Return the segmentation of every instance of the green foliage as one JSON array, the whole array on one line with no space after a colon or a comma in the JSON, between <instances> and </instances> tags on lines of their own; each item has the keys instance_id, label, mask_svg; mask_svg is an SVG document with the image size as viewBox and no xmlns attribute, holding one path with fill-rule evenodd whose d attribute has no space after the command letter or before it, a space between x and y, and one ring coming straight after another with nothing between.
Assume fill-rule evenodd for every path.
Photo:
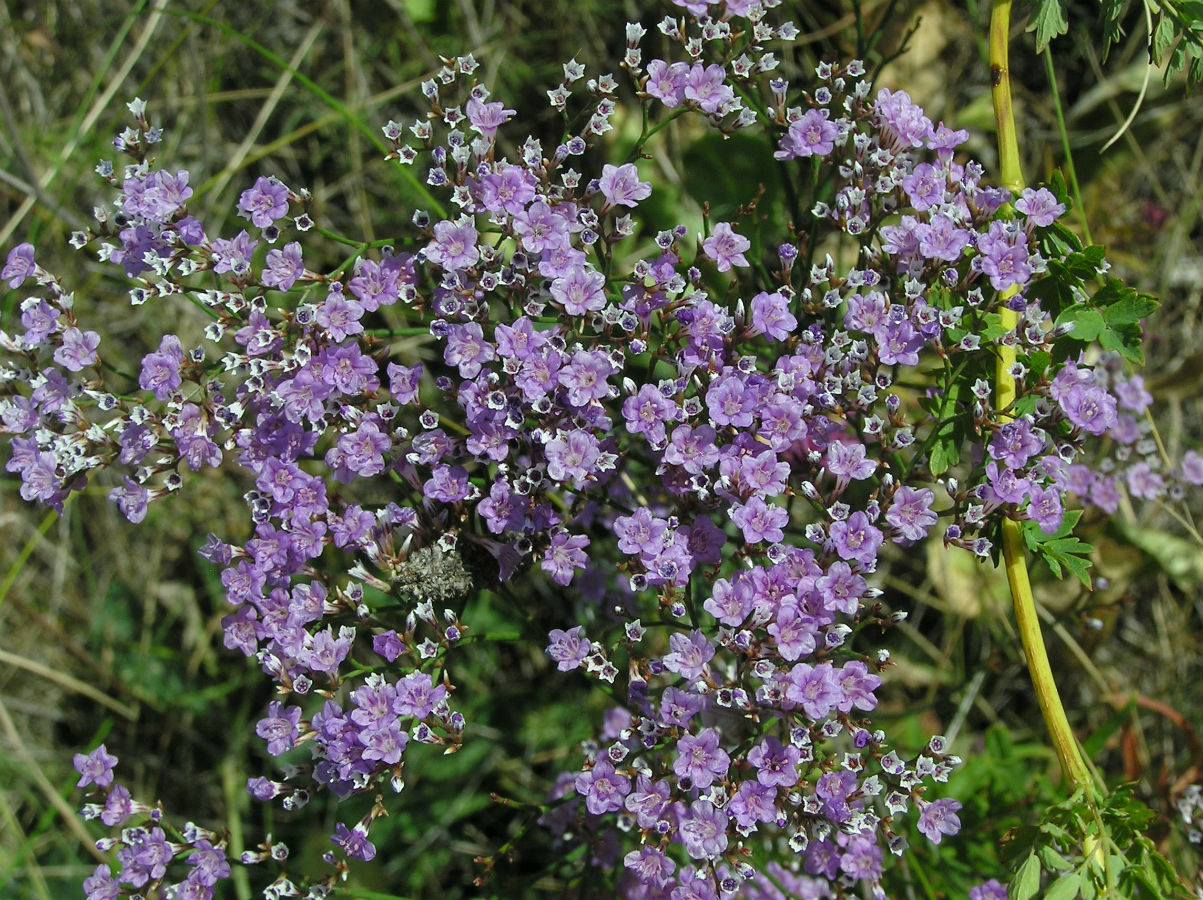
<instances>
[{"instance_id":1,"label":"green foliage","mask_svg":"<svg viewBox=\"0 0 1203 900\"><path fill-rule=\"evenodd\" d=\"M1203 81L1203 0L1142 0L1148 29L1148 49L1150 64L1163 69L1167 86L1177 73L1185 71L1188 89ZM1067 0L1034 0L1034 8L1029 29L1035 33L1037 54L1043 51L1053 39L1068 33L1070 25ZM1100 19L1102 24L1104 56L1123 37L1122 20L1130 5L1124 0L1100 0Z\"/></svg>"},{"instance_id":2,"label":"green foliage","mask_svg":"<svg viewBox=\"0 0 1203 900\"><path fill-rule=\"evenodd\" d=\"M1133 795L1132 785L1123 785L1101 799L1080 790L1062 802L1051 805L1037 824L1027 824L1015 830L1003 851L1018 863L1007 893L1010 900L1031 900L1036 897L1068 900L1122 897L1132 900L1185 900L1192 894L1144 832L1154 813Z\"/></svg>"},{"instance_id":3,"label":"green foliage","mask_svg":"<svg viewBox=\"0 0 1203 900\"><path fill-rule=\"evenodd\" d=\"M1063 578L1063 568L1077 577L1088 590L1092 587L1089 572L1091 565L1090 555L1095 549L1072 534L1073 530L1082 514L1080 510L1072 510L1065 513L1060 527L1052 535L1046 535L1035 521L1025 521L1021 527L1026 547L1041 558L1056 577Z\"/></svg>"},{"instance_id":4,"label":"green foliage","mask_svg":"<svg viewBox=\"0 0 1203 900\"><path fill-rule=\"evenodd\" d=\"M1031 27L1036 36L1036 53L1042 52L1051 40L1068 32L1069 25L1066 0L1038 0L1037 6Z\"/></svg>"},{"instance_id":5,"label":"green foliage","mask_svg":"<svg viewBox=\"0 0 1203 900\"><path fill-rule=\"evenodd\" d=\"M1143 332L1140 321L1158 308L1159 302L1149 295L1144 294L1116 279L1108 279L1087 303L1064 310L1056 320L1057 325L1070 324L1074 327L1068 336L1071 340L1085 344L1096 342L1105 349L1120 353L1126 360L1137 365L1144 364L1142 344Z\"/></svg>"}]
</instances>

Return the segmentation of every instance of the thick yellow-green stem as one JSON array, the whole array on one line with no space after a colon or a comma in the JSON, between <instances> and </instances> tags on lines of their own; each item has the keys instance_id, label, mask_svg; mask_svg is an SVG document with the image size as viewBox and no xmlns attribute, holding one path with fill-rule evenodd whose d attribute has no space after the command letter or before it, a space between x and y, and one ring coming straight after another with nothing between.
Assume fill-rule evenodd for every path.
<instances>
[{"instance_id":1,"label":"thick yellow-green stem","mask_svg":"<svg viewBox=\"0 0 1203 900\"><path fill-rule=\"evenodd\" d=\"M1070 727L1053 677L1037 614L1026 565L1024 544L1018 522L1005 518L1002 527L1002 551L1020 637L1040 708L1064 774L1076 788L1092 789L1094 781ZM993 105L997 130L1001 184L1017 194L1023 187L1009 79L1008 46L1011 0L996 0L993 7L989 35L989 53ZM1017 358L1014 344L1000 343L996 376L996 402L1001 422L1010 419L1009 409L1016 398L1016 384L1010 370ZM1016 313L1000 304L1001 325L1013 332L1019 321ZM1000 296L1003 305L1017 290L1011 287Z\"/></svg>"}]
</instances>

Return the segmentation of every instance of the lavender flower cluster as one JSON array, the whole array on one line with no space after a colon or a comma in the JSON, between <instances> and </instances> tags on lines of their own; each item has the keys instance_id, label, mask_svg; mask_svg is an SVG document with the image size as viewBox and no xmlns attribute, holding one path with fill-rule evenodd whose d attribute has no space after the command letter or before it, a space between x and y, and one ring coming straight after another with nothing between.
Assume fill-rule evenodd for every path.
<instances>
[{"instance_id":1,"label":"lavender flower cluster","mask_svg":"<svg viewBox=\"0 0 1203 900\"><path fill-rule=\"evenodd\" d=\"M754 246L746 221L706 221L703 235L678 224L644 240L637 210L656 190L635 158L591 167L620 101L619 80L569 61L549 103L582 127L551 148L527 137L512 160L499 155L497 134L513 114L474 79L473 57L456 58L422 86L431 115L383 128L398 165L421 167L433 209L415 212L413 236L328 274L307 268L308 194L260 177L237 204L248 228L221 238L188 213L190 173L157 168L151 154L160 137L138 100L116 146L133 162L99 167L115 198L72 243L125 271L132 303L193 301L207 312L206 345L190 349L173 333L142 358L137 391L111 393L100 363L100 337L79 323L71 292L19 245L1 273L12 290L36 286L20 303L20 333L1 333L0 416L24 499L57 507L105 470L121 476L109 495L132 523L202 468L238 467L255 481L246 498L253 536L236 545L211 535L201 554L223 572L225 645L254 659L282 692L255 728L272 756L307 747L312 761L284 780L250 779L255 798L297 809L322 788L339 798L404 787L404 758L421 745L456 751L467 723L450 702L456 653L473 626L460 618L470 594L525 576L575 590L545 648L559 672L583 671L619 696L577 769L562 774L542 822L565 843L587 841L591 859L627 898L830 897L880 889L885 853L903 854L911 825L934 844L959 830L957 800L930 797L960 762L938 735L916 757L904 760L870 719L890 656L872 638L903 616L884 607L874 574L904 549L932 537L988 557L997 524L1008 515L1057 533L1069 494L1113 510L1122 490L1147 498L1203 484L1203 458L1191 451L1175 469L1160 459L1143 415L1151 397L1116 357L1065 353L1066 326L1041 301L1040 283L1071 248L1047 239L1065 205L1043 187L1012 198L956 153L968 134L934 124L903 91L873 90L860 63L822 65L808 90L776 78L770 42L792 40L797 28L767 22L768 2L678 3L691 15L659 24L681 58L642 61L643 26L628 24L623 65L648 119L638 150L668 118L694 113L724 134L743 129L771 139L786 181L820 186L792 242ZM120 864L89 879L90 900L163 886L167 896L204 898L229 871L220 837L190 825L169 842L158 810L137 804L113 781L104 747L76 761L88 782L108 791L90 813L113 827L138 814L150 820L103 842ZM1015 346L1019 400L1006 410L991 402L995 345ZM332 861L373 858L370 815L333 835ZM428 338L419 356L380 335L384 309ZM1101 468L1083 463L1084 442L1105 435L1122 446ZM1017 329L1000 325L1000 302L1019 313ZM173 859L188 866L182 881L166 874ZM287 853L269 842L253 861Z\"/></svg>"}]
</instances>

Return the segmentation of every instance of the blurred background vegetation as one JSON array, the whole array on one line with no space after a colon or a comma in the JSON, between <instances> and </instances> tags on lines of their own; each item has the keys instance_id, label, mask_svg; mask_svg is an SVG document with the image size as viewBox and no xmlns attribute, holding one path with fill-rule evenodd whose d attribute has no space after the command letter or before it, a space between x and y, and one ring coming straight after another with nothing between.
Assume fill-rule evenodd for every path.
<instances>
[{"instance_id":1,"label":"blurred background vegetation","mask_svg":"<svg viewBox=\"0 0 1203 900\"><path fill-rule=\"evenodd\" d=\"M616 73L627 19L649 27L644 59L653 58L664 5L606 0L336 0L263 4L43 0L0 4L0 250L31 239L44 267L64 275L90 325L135 360L169 330L195 343L202 325L190 307L130 307L120 279L66 241L110 191L92 172L127 119L124 101L140 95L167 136L157 156L167 168L192 171L192 209L214 233L234 233L236 197L261 173L314 193L313 217L330 229L370 241L406 231L414 201L373 141L382 123L420 114L418 85L445 57L474 52L482 81L519 113L501 141L508 153L530 132L555 145L562 125L545 103L567 57ZM192 477L188 496L155 504L143 528L123 522L99 480L60 517L24 506L6 473L0 486L0 896L71 897L97 860L90 843L100 832L77 820L71 755L103 739L121 759L119 775L140 799L160 798L173 817L231 831L233 845L272 833L294 847L289 871L317 871L334 820L353 821L362 813L316 806L292 817L246 800L245 778L272 771L253 728L271 693L253 665L222 647L219 620L226 610L216 572L194 553L208 531L232 539L245 536L241 479L230 470ZM1155 72L1129 129L1104 151L1136 104L1147 70L1143 11L1134 3L1120 44L1101 60L1095 3L1072 0L1069 34L1054 43L1051 69L1018 27L1012 52L1025 176L1036 183L1067 163L1057 112L1062 112L1084 204L1071 223L1108 248L1119 275L1164 302L1147 331L1147 372L1161 434L1171 457L1203 443L1203 103ZM1039 587L1048 641L1072 720L1109 783L1130 782L1159 815L1150 833L1187 874L1198 870L1197 853L1172 825L1171 799L1203 776L1200 740L1203 543L1180 511L1126 505L1113 520L1087 516L1083 537L1098 548L1095 570L1106 579L1093 594L1048 578ZM1058 797L1055 770L1011 623L1005 584L961 555L936 550L891 564L882 586L911 619L889 639L898 664L878 715L895 738L916 751L931 733L949 734L967 763L949 789L964 802L962 835L936 849L920 843L891 877L898 897L965 896L968 884L1007 873L997 849L1009 829ZM355 871L353 885L405 896L469 897L486 858L534 818L532 810L606 704L579 678L555 677L538 645L484 646L471 656L456 697L473 737L457 757L407 764L407 787L395 814L372 830L382 856ZM972 130L971 151L991 170L994 152L984 43L989 4L884 0L784 3L803 34L783 55L787 73L808 72L817 60L866 56L884 85L909 90L937 120ZM704 201L728 209L756 195L764 157L686 124L655 146L657 216L693 223ZM559 861L533 827L492 872L494 895L553 894L573 861ZM514 615L485 596L467 620L480 630L505 630ZM20 293L0 293L0 327L10 328ZM305 252L311 269L342 259L318 246Z\"/></svg>"}]
</instances>

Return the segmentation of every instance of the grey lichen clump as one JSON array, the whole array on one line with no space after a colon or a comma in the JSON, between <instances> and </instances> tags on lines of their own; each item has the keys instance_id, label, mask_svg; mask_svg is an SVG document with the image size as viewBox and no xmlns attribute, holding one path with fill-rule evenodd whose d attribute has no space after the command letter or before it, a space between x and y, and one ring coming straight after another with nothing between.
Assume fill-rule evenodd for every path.
<instances>
[{"instance_id":1,"label":"grey lichen clump","mask_svg":"<svg viewBox=\"0 0 1203 900\"><path fill-rule=\"evenodd\" d=\"M465 564L458 547L444 548L439 542L416 550L398 567L395 584L403 592L410 595L418 602L444 603L465 597L475 586L475 579Z\"/></svg>"}]
</instances>

